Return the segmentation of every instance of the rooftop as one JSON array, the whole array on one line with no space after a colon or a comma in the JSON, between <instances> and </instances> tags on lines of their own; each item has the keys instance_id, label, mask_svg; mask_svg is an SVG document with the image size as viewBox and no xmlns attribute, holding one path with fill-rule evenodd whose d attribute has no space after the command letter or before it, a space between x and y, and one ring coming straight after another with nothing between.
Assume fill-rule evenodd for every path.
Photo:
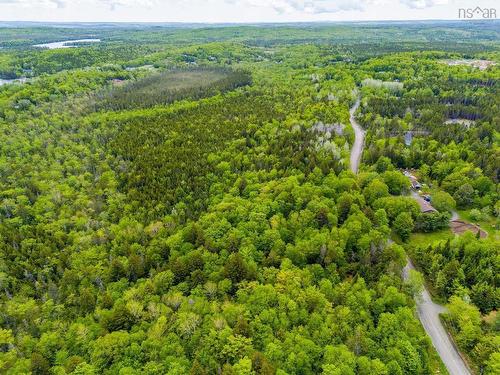
<instances>
[{"instance_id":1,"label":"rooftop","mask_svg":"<svg viewBox=\"0 0 500 375\"><path fill-rule=\"evenodd\" d=\"M419 196L416 200L418 203L420 207L420 209L422 213L437 212L437 211L431 204L420 197Z\"/></svg>"}]
</instances>

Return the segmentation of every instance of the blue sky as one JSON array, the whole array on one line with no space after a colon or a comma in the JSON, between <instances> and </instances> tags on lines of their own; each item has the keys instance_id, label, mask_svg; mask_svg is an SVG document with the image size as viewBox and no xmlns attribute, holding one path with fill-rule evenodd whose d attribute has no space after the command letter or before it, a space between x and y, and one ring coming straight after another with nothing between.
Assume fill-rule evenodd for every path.
<instances>
[{"instance_id":1,"label":"blue sky","mask_svg":"<svg viewBox=\"0 0 500 375\"><path fill-rule=\"evenodd\" d=\"M65 21L162 22L264 22L382 20L443 19L458 19L458 8L479 6L481 7L496 8L496 0L339 0L0 0L0 21ZM500 13L500 6L496 12Z\"/></svg>"}]
</instances>

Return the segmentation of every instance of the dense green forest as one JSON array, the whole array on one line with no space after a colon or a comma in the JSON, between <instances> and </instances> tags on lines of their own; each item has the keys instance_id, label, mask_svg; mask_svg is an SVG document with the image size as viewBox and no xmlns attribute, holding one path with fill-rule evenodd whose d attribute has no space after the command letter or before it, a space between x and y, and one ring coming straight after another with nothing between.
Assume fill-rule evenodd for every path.
<instances>
[{"instance_id":1,"label":"dense green forest","mask_svg":"<svg viewBox=\"0 0 500 375\"><path fill-rule=\"evenodd\" d=\"M104 92L95 99L97 109L104 109L119 110L126 109L150 107L161 104L166 104L183 99L198 99L214 95L218 93L232 90L251 83L251 75L243 71L230 71L222 69L207 69L197 68L188 70L172 71L150 75L131 83L122 86L123 81L118 79L114 81L120 87L115 87L109 92Z\"/></svg>"},{"instance_id":2,"label":"dense green forest","mask_svg":"<svg viewBox=\"0 0 500 375\"><path fill-rule=\"evenodd\" d=\"M360 375L442 374L447 372L420 322L415 308L424 283L447 308L443 320L477 374L498 374L500 358L499 307L500 244L498 234L500 210L499 87L498 23L426 23L216 27L121 26L107 27L0 27L0 79L18 79L0 86L0 374L293 374ZM355 137L348 112L359 96L361 103L355 116L367 132L360 173L350 171L349 158ZM457 209L463 219L474 220L489 235L453 234L448 224ZM437 211L423 214L404 169L414 172ZM32 47L36 43L97 37L102 42L54 50ZM419 270L405 280L402 276L409 255ZM462 61L480 61L480 68Z\"/></svg>"}]
</instances>

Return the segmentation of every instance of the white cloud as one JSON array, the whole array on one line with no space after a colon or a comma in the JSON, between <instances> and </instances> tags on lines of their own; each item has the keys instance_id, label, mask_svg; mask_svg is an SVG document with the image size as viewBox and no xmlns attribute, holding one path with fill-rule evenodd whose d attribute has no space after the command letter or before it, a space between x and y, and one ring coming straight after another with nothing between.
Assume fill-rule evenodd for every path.
<instances>
[{"instance_id":1,"label":"white cloud","mask_svg":"<svg viewBox=\"0 0 500 375\"><path fill-rule=\"evenodd\" d=\"M265 8L271 8L281 14L286 13L293 13L297 12L310 14L333 13L344 11L357 10L362 11L369 5L385 5L390 1L386 0L226 0L226 3L242 6L249 6ZM396 0L396 2L407 6L413 9L421 9L433 7L439 5L447 5L451 0Z\"/></svg>"},{"instance_id":2,"label":"white cloud","mask_svg":"<svg viewBox=\"0 0 500 375\"><path fill-rule=\"evenodd\" d=\"M40 7L45 8L53 8L62 7L64 4L64 0L0 0L0 4L17 5L24 8Z\"/></svg>"},{"instance_id":3,"label":"white cloud","mask_svg":"<svg viewBox=\"0 0 500 375\"><path fill-rule=\"evenodd\" d=\"M240 6L249 6L265 8L271 8L280 14L301 13L311 14L332 13L350 10L362 10L366 4L373 2L372 0L360 0L356 1L350 0L226 0L227 3L234 4Z\"/></svg>"},{"instance_id":4,"label":"white cloud","mask_svg":"<svg viewBox=\"0 0 500 375\"><path fill-rule=\"evenodd\" d=\"M27 8L61 8L69 6L73 4L82 4L92 6L105 5L112 9L116 9L118 7L132 7L137 6L149 8L159 4L159 0L0 0L0 5L2 4L15 5Z\"/></svg>"},{"instance_id":5,"label":"white cloud","mask_svg":"<svg viewBox=\"0 0 500 375\"><path fill-rule=\"evenodd\" d=\"M344 16L353 19L411 19L422 17L422 13L413 11L415 9L425 9L426 18L449 18L456 13L456 9L451 7L455 0L0 0L0 6L9 12L8 19L40 19L85 20L103 19L110 20L174 20L190 22L194 21L201 22L207 19L211 22L233 20L243 21L296 20L345 20ZM491 3L495 0L483 0Z\"/></svg>"},{"instance_id":6,"label":"white cloud","mask_svg":"<svg viewBox=\"0 0 500 375\"><path fill-rule=\"evenodd\" d=\"M138 6L147 8L151 8L158 4L160 2L157 0L103 0L99 3L104 3L109 6L110 6L111 9L115 9L118 7L129 7Z\"/></svg>"},{"instance_id":7,"label":"white cloud","mask_svg":"<svg viewBox=\"0 0 500 375\"><path fill-rule=\"evenodd\" d=\"M401 3L408 6L409 7L415 9L423 9L433 7L437 5L444 5L448 4L448 0L400 0Z\"/></svg>"}]
</instances>

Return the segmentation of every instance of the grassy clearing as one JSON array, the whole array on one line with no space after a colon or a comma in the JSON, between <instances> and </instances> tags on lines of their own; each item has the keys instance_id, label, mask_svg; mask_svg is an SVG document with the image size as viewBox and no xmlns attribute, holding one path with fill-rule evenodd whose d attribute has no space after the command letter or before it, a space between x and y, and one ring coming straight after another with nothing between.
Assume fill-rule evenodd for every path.
<instances>
[{"instance_id":1,"label":"grassy clearing","mask_svg":"<svg viewBox=\"0 0 500 375\"><path fill-rule=\"evenodd\" d=\"M445 241L454 237L454 235L448 227L439 231L428 233L413 233L410 235L409 244L416 247L426 247L435 243L439 241Z\"/></svg>"}]
</instances>

